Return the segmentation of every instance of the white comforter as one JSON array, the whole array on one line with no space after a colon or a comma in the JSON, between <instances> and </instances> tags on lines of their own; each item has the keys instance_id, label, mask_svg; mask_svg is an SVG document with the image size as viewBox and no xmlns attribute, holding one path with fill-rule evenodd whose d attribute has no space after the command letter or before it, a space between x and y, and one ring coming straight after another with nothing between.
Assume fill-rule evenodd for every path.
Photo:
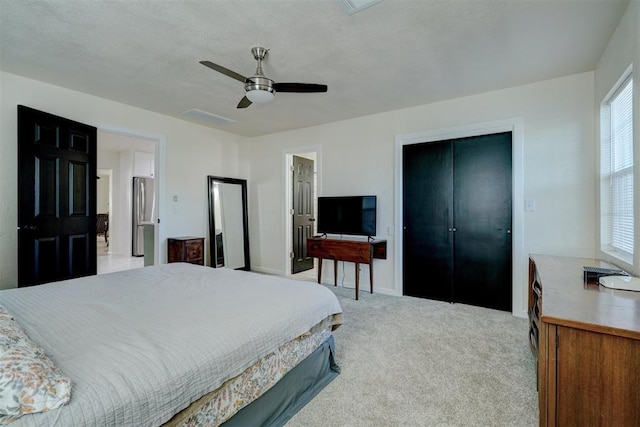
<instances>
[{"instance_id":1,"label":"white comforter","mask_svg":"<svg viewBox=\"0 0 640 427\"><path fill-rule=\"evenodd\" d=\"M0 303L8 309L27 333L72 380L72 397L68 405L48 413L23 416L13 425L64 426L158 426L202 395L220 386L226 379L235 376L283 343L303 334L324 319L342 311L334 294L323 286L240 271L202 267L189 264L168 264L128 271L0 292Z\"/></svg>"}]
</instances>

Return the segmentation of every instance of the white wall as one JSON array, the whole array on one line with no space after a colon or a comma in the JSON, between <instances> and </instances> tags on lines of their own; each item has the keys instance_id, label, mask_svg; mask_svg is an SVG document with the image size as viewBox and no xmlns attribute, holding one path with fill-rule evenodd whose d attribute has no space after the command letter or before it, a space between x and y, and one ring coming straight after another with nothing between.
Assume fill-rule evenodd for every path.
<instances>
[{"instance_id":1,"label":"white wall","mask_svg":"<svg viewBox=\"0 0 640 427\"><path fill-rule=\"evenodd\" d=\"M101 173L99 170L97 174L100 179L97 180L96 193L96 199L97 197L96 205L97 209L96 210L97 213L108 213L110 208L109 194L110 192L110 177L108 173Z\"/></svg>"},{"instance_id":2,"label":"white wall","mask_svg":"<svg viewBox=\"0 0 640 427\"><path fill-rule=\"evenodd\" d=\"M245 138L130 106L7 73L0 71L0 288L10 288L16 286L17 280L17 161L17 104L24 105L104 129L117 129L161 136L162 142L161 171L155 171L161 180L161 192L158 199L160 224L160 262L166 262L166 237L188 235L207 236L208 216L206 175L213 175L246 178L240 175L238 146ZM169 202L174 195L179 196L178 203Z\"/></svg>"},{"instance_id":3,"label":"white wall","mask_svg":"<svg viewBox=\"0 0 640 427\"><path fill-rule=\"evenodd\" d=\"M634 183L635 211L634 265L625 264L603 252L598 251L598 256L611 261L623 268L633 271L633 275L640 275L640 0L632 0L600 59L595 71L595 95L594 116L598 117L600 105L609 92L628 67L634 63L634 91L633 95L634 125L634 169L635 179ZM597 248L600 248L599 233L599 204L596 210L597 226ZM596 181L599 186L599 149L597 149ZM597 130L596 135L600 134L599 121L596 121Z\"/></svg>"},{"instance_id":4,"label":"white wall","mask_svg":"<svg viewBox=\"0 0 640 427\"><path fill-rule=\"evenodd\" d=\"M524 212L524 253L543 253L561 255L593 257L595 252L594 114L594 77L592 72L575 75L458 99L251 139L241 146L242 159L249 165L250 233L252 265L263 270L286 272L283 211L285 190L283 181L284 153L303 146L319 146L322 152L322 164L318 174L323 195L374 194L378 196L378 237L388 239L387 261L375 261L375 290L401 295L403 284L394 282L394 269L399 261L394 258L394 237L386 233L394 223L394 138L399 135L518 117L523 122L524 199L536 199L536 212ZM353 283L353 269L347 266L345 283ZM527 274L522 274L523 283L517 284L525 296ZM526 269L526 260L515 260L514 267ZM519 310L526 310L524 299Z\"/></svg>"}]
</instances>

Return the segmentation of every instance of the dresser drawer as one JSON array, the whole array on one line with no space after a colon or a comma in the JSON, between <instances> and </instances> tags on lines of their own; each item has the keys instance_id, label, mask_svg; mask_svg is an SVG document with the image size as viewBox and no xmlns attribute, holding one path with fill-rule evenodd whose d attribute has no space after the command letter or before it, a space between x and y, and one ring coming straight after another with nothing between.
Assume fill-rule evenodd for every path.
<instances>
[{"instance_id":1,"label":"dresser drawer","mask_svg":"<svg viewBox=\"0 0 640 427\"><path fill-rule=\"evenodd\" d=\"M194 264L204 265L204 238L200 237L181 237L177 238L168 238L168 263L177 262L186 262Z\"/></svg>"},{"instance_id":2,"label":"dresser drawer","mask_svg":"<svg viewBox=\"0 0 640 427\"><path fill-rule=\"evenodd\" d=\"M185 244L186 250L186 261L191 262L201 260L203 257L203 246L201 241L190 241Z\"/></svg>"}]
</instances>

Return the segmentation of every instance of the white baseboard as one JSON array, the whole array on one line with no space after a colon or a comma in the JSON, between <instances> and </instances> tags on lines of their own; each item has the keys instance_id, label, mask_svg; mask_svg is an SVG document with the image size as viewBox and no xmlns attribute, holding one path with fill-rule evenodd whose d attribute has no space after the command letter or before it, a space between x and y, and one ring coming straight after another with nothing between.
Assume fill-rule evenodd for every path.
<instances>
[{"instance_id":1,"label":"white baseboard","mask_svg":"<svg viewBox=\"0 0 640 427\"><path fill-rule=\"evenodd\" d=\"M274 269L267 268L256 266L251 266L251 271L260 273L265 274L276 275L281 276L283 275L282 271Z\"/></svg>"},{"instance_id":2,"label":"white baseboard","mask_svg":"<svg viewBox=\"0 0 640 427\"><path fill-rule=\"evenodd\" d=\"M403 295L401 290L380 287L376 288L374 283L374 293L398 297L404 296ZM251 271L264 274L283 276L282 272L278 270L256 266L252 266ZM528 318L527 310L513 310L512 315L516 317L524 318ZM355 290L355 283L347 282L337 285L340 287ZM360 285L360 292L369 292L369 287L368 283ZM327 282L323 280L322 284L328 286L334 286L332 281Z\"/></svg>"},{"instance_id":3,"label":"white baseboard","mask_svg":"<svg viewBox=\"0 0 640 427\"><path fill-rule=\"evenodd\" d=\"M513 316L523 318L528 318L528 314L526 310L521 311L517 311L515 310L512 312Z\"/></svg>"},{"instance_id":4,"label":"white baseboard","mask_svg":"<svg viewBox=\"0 0 640 427\"><path fill-rule=\"evenodd\" d=\"M374 282L374 294L382 294L392 296L402 296L402 292L398 293L398 291L394 289L385 288L381 287L376 287ZM348 289L353 289L355 292L355 283L349 282L345 282L341 284L338 284L338 286ZM360 293L365 292L370 293L369 283L360 283ZM334 285L332 281L327 281L322 280L322 284L328 286L332 286Z\"/></svg>"}]
</instances>

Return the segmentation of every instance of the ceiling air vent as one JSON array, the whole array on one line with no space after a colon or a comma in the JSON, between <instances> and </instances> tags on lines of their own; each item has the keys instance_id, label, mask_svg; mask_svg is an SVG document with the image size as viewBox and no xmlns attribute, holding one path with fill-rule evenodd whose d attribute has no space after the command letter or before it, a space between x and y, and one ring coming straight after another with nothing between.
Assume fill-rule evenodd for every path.
<instances>
[{"instance_id":1,"label":"ceiling air vent","mask_svg":"<svg viewBox=\"0 0 640 427\"><path fill-rule=\"evenodd\" d=\"M347 15L351 15L373 5L383 0L337 0L343 10Z\"/></svg>"},{"instance_id":2,"label":"ceiling air vent","mask_svg":"<svg viewBox=\"0 0 640 427\"><path fill-rule=\"evenodd\" d=\"M237 123L234 120L213 114L202 110L196 109L192 109L187 111L182 112L180 115L186 118L192 119L203 122L220 125L224 125L233 123Z\"/></svg>"}]
</instances>

